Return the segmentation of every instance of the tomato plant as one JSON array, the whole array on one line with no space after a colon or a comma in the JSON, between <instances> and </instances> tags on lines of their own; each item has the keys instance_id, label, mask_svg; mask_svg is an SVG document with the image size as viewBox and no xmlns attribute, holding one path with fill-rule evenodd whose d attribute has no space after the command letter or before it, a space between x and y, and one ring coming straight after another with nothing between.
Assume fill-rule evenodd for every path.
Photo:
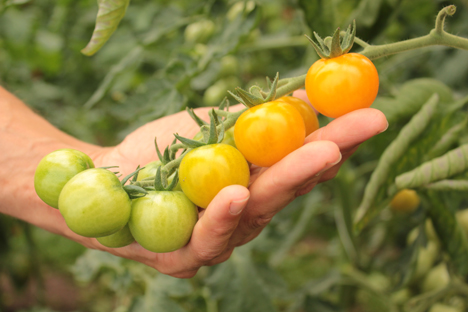
<instances>
[{"instance_id":1,"label":"tomato plant","mask_svg":"<svg viewBox=\"0 0 468 312\"><path fill-rule=\"evenodd\" d=\"M282 101L273 101L258 105L253 107L244 112L237 120L234 133L235 142L237 147L249 162L258 166L265 167L270 167L290 153L303 145L305 137L305 128L304 121L300 113L293 106Z\"/></svg>"},{"instance_id":2,"label":"tomato plant","mask_svg":"<svg viewBox=\"0 0 468 312\"><path fill-rule=\"evenodd\" d=\"M298 110L302 117L305 125L306 131L306 136L307 136L319 128L319 122L316 114L313 108L308 104L304 101L298 98L290 96L282 97L275 101L282 101L287 103L293 106Z\"/></svg>"},{"instance_id":3,"label":"tomato plant","mask_svg":"<svg viewBox=\"0 0 468 312\"><path fill-rule=\"evenodd\" d=\"M179 169L179 182L183 191L191 201L201 208L206 208L219 191L225 187L236 184L247 187L249 183L250 173L248 164L244 157L238 150L231 146L226 144L211 144L192 149L182 160Z\"/></svg>"},{"instance_id":4,"label":"tomato plant","mask_svg":"<svg viewBox=\"0 0 468 312\"><path fill-rule=\"evenodd\" d=\"M150 191L147 196L133 200L131 216L129 222L130 231L137 242L143 247L148 250L161 253L174 251L186 245L190 238L194 227L198 219L198 213L197 208L181 191Z\"/></svg>"},{"instance_id":5,"label":"tomato plant","mask_svg":"<svg viewBox=\"0 0 468 312\"><path fill-rule=\"evenodd\" d=\"M69 228L77 234L88 237L98 237L107 236L112 234L123 228L129 219L131 210L131 201L115 174L105 169L97 168L85 170L73 177L63 188L59 198L59 209L65 220Z\"/></svg>"},{"instance_id":6,"label":"tomato plant","mask_svg":"<svg viewBox=\"0 0 468 312\"><path fill-rule=\"evenodd\" d=\"M321 59L315 62L309 69L307 73L305 83L307 95L313 107L322 114L329 117L336 118L357 109L370 107L377 95L379 84L379 79L377 71L373 63L366 57L360 54L352 53L348 53L340 56L327 59Z\"/></svg>"},{"instance_id":7,"label":"tomato plant","mask_svg":"<svg viewBox=\"0 0 468 312\"><path fill-rule=\"evenodd\" d=\"M59 149L45 156L39 163L36 169L34 177L34 185L37 195L46 203L52 207L58 208L58 199L64 185L74 176L78 173L89 168L94 168L93 162L88 155L77 150L71 149Z\"/></svg>"}]
</instances>

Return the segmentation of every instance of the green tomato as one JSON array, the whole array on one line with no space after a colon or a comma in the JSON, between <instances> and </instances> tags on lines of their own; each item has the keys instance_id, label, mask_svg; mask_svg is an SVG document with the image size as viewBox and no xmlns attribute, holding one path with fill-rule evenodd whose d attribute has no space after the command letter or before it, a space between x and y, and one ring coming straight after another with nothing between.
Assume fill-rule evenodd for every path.
<instances>
[{"instance_id":1,"label":"green tomato","mask_svg":"<svg viewBox=\"0 0 468 312\"><path fill-rule=\"evenodd\" d=\"M439 254L440 249L438 244L432 241L428 241L426 247L420 247L418 253L416 268L414 275L414 279L420 279L430 270L433 265Z\"/></svg>"},{"instance_id":2,"label":"green tomato","mask_svg":"<svg viewBox=\"0 0 468 312\"><path fill-rule=\"evenodd\" d=\"M233 185L240 185L247 187L249 183L250 173L249 165L242 154L235 148L226 144L211 144L196 148L187 153L182 160L179 169L179 180L182 190L193 203L202 208L206 208L219 191L228 186Z\"/></svg>"},{"instance_id":3,"label":"green tomato","mask_svg":"<svg viewBox=\"0 0 468 312\"><path fill-rule=\"evenodd\" d=\"M239 15L245 11L246 14L250 13L255 7L255 3L254 1L242 2L236 2L229 10L226 15L227 19L232 22Z\"/></svg>"},{"instance_id":4,"label":"green tomato","mask_svg":"<svg viewBox=\"0 0 468 312\"><path fill-rule=\"evenodd\" d=\"M450 276L448 272L446 264L443 262L431 269L426 276L423 282L422 287L422 292L427 292L437 290L443 288L449 284L450 280Z\"/></svg>"},{"instance_id":5,"label":"green tomato","mask_svg":"<svg viewBox=\"0 0 468 312\"><path fill-rule=\"evenodd\" d=\"M145 197L134 199L132 205L132 211L129 223L130 231L137 242L144 248L150 251L155 252L162 253L174 251L186 245L190 239L194 227L198 219L198 211L196 206L180 191L149 191Z\"/></svg>"},{"instance_id":6,"label":"green tomato","mask_svg":"<svg viewBox=\"0 0 468 312\"><path fill-rule=\"evenodd\" d=\"M443 304L439 303L437 303L433 305L428 312L461 312L464 310L458 308Z\"/></svg>"},{"instance_id":7,"label":"green tomato","mask_svg":"<svg viewBox=\"0 0 468 312\"><path fill-rule=\"evenodd\" d=\"M227 55L222 58L221 59L221 67L218 76L221 77L238 74L239 68L239 63L236 57L232 55Z\"/></svg>"},{"instance_id":8,"label":"green tomato","mask_svg":"<svg viewBox=\"0 0 468 312\"><path fill-rule=\"evenodd\" d=\"M210 39L214 32L216 27L214 23L210 20L202 20L188 25L185 30L184 35L186 41L190 43L206 43Z\"/></svg>"},{"instance_id":9,"label":"green tomato","mask_svg":"<svg viewBox=\"0 0 468 312\"><path fill-rule=\"evenodd\" d=\"M457 211L456 216L458 223L465 233L468 235L468 209L464 209L464 210Z\"/></svg>"},{"instance_id":10,"label":"green tomato","mask_svg":"<svg viewBox=\"0 0 468 312\"><path fill-rule=\"evenodd\" d=\"M139 181L150 178L154 178L157 172L157 169L162 165L161 161L157 160L158 161L153 161L144 166L144 169L140 170L138 174L137 181ZM174 178L175 174L173 174L167 178L168 185L170 185L171 184ZM181 191L180 185L181 184L177 183L173 190L176 191L176 190Z\"/></svg>"},{"instance_id":11,"label":"green tomato","mask_svg":"<svg viewBox=\"0 0 468 312\"><path fill-rule=\"evenodd\" d=\"M90 168L94 168L94 165L90 157L84 153L73 149L59 149L45 156L39 163L36 169L34 177L34 185L37 195L46 203L51 207L58 208L58 199L64 185L74 176L78 173Z\"/></svg>"},{"instance_id":12,"label":"green tomato","mask_svg":"<svg viewBox=\"0 0 468 312\"><path fill-rule=\"evenodd\" d=\"M99 237L108 236L122 229L128 221L131 213L131 201L115 174L105 169L97 168L83 171L72 178L63 188L59 198L59 209L65 220L69 228L77 234L87 237Z\"/></svg>"},{"instance_id":13,"label":"green tomato","mask_svg":"<svg viewBox=\"0 0 468 312\"><path fill-rule=\"evenodd\" d=\"M224 132L224 137L222 143L225 144L227 144L235 148L236 148L234 137L234 127L233 127ZM193 140L202 141L203 137L203 133L199 132L193 137Z\"/></svg>"},{"instance_id":14,"label":"green tomato","mask_svg":"<svg viewBox=\"0 0 468 312\"><path fill-rule=\"evenodd\" d=\"M215 83L206 89L203 98L204 105L209 106L218 106L221 102L228 94L227 90L232 90L236 88L236 87L240 85L240 80L235 76L229 76L215 82Z\"/></svg>"},{"instance_id":15,"label":"green tomato","mask_svg":"<svg viewBox=\"0 0 468 312\"><path fill-rule=\"evenodd\" d=\"M115 233L108 236L100 237L97 238L98 242L107 247L114 248L118 248L126 246L130 244L135 241L135 240L130 231L128 224L127 224L120 230Z\"/></svg>"}]
</instances>

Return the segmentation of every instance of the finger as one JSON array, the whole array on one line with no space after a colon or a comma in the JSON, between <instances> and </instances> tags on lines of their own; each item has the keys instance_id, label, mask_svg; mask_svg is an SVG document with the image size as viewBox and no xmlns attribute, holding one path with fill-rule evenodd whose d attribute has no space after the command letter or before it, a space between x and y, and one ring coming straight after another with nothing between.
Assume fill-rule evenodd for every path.
<instances>
[{"instance_id":1,"label":"finger","mask_svg":"<svg viewBox=\"0 0 468 312\"><path fill-rule=\"evenodd\" d=\"M272 217L294 199L299 194L297 193L307 182L319 179L315 176L328 168L332 166L342 158L338 147L335 143L328 141L319 141L307 144L288 155L278 163L264 171L255 181L250 187L251 197L242 217L238 227L231 240L230 245L235 246L242 244L254 232L260 230L268 224Z\"/></svg>"},{"instance_id":2,"label":"finger","mask_svg":"<svg viewBox=\"0 0 468 312\"><path fill-rule=\"evenodd\" d=\"M305 141L310 142L324 140L328 140L337 144L343 154L348 150L350 150L372 137L385 131L388 127L388 123L384 114L379 110L371 108L357 110L344 115L332 121L324 127L320 128L308 136Z\"/></svg>"},{"instance_id":3,"label":"finger","mask_svg":"<svg viewBox=\"0 0 468 312\"><path fill-rule=\"evenodd\" d=\"M375 109L370 108L354 111L332 121L328 125L317 130L306 138L306 142L312 142L318 140L329 140L335 142L339 147L343 157L340 163L323 173L319 181L322 182L332 179L337 174L342 163L348 159L357 149L361 143L376 135L385 131L388 127L388 123L383 113Z\"/></svg>"},{"instance_id":4,"label":"finger","mask_svg":"<svg viewBox=\"0 0 468 312\"><path fill-rule=\"evenodd\" d=\"M242 186L238 185L232 185L220 191L207 208L203 216L197 223L194 229L190 243L181 250L180 256L184 263L184 267L202 266L208 264L216 258L222 256L226 249L232 234L237 227L250 196L249 190Z\"/></svg>"}]
</instances>

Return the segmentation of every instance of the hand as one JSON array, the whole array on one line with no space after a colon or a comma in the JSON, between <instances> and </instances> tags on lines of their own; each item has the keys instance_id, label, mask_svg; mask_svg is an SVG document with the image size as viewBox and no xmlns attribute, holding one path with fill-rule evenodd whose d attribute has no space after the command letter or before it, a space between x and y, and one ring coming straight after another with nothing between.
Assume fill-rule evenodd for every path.
<instances>
[{"instance_id":1,"label":"hand","mask_svg":"<svg viewBox=\"0 0 468 312\"><path fill-rule=\"evenodd\" d=\"M193 277L201 266L218 264L228 259L235 247L245 244L257 236L276 214L298 196L308 193L314 186L335 176L341 165L358 147L360 143L385 130L388 125L384 116L380 111L373 109L361 109L334 120L325 127L321 128L307 137L304 146L292 153L270 168L251 167L251 182L248 189L240 186L228 186L220 192L205 210L201 211L190 242L183 248L170 253L158 254L147 251L136 243L126 247L115 249L106 248L97 244L93 247L124 257L139 261L155 268L162 273L183 278ZM118 147L106 149L95 155L98 165L120 165L124 174L133 171L138 164L143 165L157 158L153 144L154 134L158 136L158 143L161 148L169 145L173 138L171 133L177 131L180 135L192 138L199 129L185 111L145 125L131 134ZM207 120L208 109L198 109L196 114ZM303 91L298 91L294 96L303 97Z\"/></svg>"}]
</instances>

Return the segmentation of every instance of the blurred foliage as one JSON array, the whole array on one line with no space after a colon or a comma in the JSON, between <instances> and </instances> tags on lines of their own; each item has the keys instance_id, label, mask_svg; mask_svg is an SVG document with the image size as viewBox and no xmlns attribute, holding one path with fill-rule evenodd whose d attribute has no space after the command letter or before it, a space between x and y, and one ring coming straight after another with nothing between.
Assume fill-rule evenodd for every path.
<instances>
[{"instance_id":1,"label":"blurred foliage","mask_svg":"<svg viewBox=\"0 0 468 312\"><path fill-rule=\"evenodd\" d=\"M466 101L468 74L468 52L442 47L429 47L375 60L381 83L375 107L382 110L390 121L390 129L362 145L356 154L344 165L335 179L317 187L312 193L297 199L277 215L257 239L235 251L229 261L214 267L205 267L191 280L180 280L160 274L145 266L101 252L90 250L66 239L0 215L0 311L169 311L427 311L432 307L449 306L455 311L465 311L468 304L466 279L455 270L465 259L466 234L454 216L454 212L468 207L465 193L448 188L443 191L428 191L422 182L416 186L423 203L411 215L401 215L388 209L388 203L397 190L395 179L468 142ZM290 77L303 74L318 57L302 35L316 31L323 37L356 19L358 37L372 44L390 43L427 34L432 29L437 11L447 4L457 4L457 13L447 20L447 30L468 38L468 6L464 1L418 0L261 0L244 2L227 0L193 1L132 1L118 28L101 50L89 58L80 53L91 37L98 8L94 0L2 0L0 4L0 84L18 96L57 127L85 141L103 145L117 144L132 130L151 120L191 107L214 105L236 86L247 88L253 84L264 85L266 76ZM438 264L448 264L449 283L427 293L424 282ZM353 227L354 217L365 193L371 193L372 201L369 205L373 215L358 234ZM61 298L70 303L67 307L49 298L50 281L58 275L74 287ZM434 93L438 93L437 106L430 115L423 111ZM444 178L466 181L466 172ZM431 228L425 226L431 218L441 219ZM415 119L418 114L424 115L424 122ZM321 126L330 120L321 116ZM468 161L465 154L458 162ZM390 149L388 158L380 158ZM406 238L413 229L413 239ZM379 182L368 186L369 180Z\"/></svg>"}]
</instances>

